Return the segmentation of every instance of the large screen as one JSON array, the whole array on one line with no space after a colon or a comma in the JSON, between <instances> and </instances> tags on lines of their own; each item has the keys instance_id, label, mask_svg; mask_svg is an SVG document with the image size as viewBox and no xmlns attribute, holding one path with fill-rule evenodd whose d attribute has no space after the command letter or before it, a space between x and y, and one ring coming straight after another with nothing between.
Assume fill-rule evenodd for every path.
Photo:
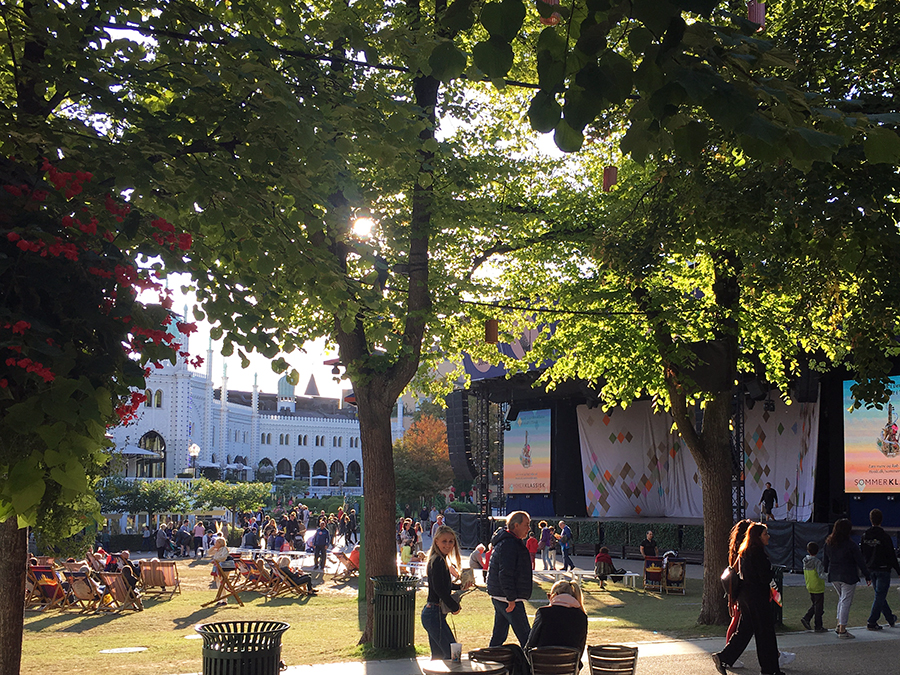
<instances>
[{"instance_id":1,"label":"large screen","mask_svg":"<svg viewBox=\"0 0 900 675\"><path fill-rule=\"evenodd\" d=\"M900 377L892 377L891 382L892 395L889 402L880 410L873 408L864 408L853 409L853 401L850 391L853 381L844 381L844 406L845 489L846 493L900 493L900 420Z\"/></svg>"},{"instance_id":2,"label":"large screen","mask_svg":"<svg viewBox=\"0 0 900 675\"><path fill-rule=\"evenodd\" d=\"M538 493L550 493L550 448L551 412L548 408L542 410L520 411L516 419L510 422L511 428L504 434L504 489L507 494Z\"/></svg>"}]
</instances>

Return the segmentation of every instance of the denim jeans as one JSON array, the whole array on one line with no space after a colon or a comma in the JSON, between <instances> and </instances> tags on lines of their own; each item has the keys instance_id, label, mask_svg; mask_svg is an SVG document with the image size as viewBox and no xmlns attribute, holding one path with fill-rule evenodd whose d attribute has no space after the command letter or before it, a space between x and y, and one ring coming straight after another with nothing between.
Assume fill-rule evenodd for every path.
<instances>
[{"instance_id":1,"label":"denim jeans","mask_svg":"<svg viewBox=\"0 0 900 675\"><path fill-rule=\"evenodd\" d=\"M543 565L543 569L547 570L551 569L550 558L550 549L545 546L545 548L541 550L541 557Z\"/></svg>"},{"instance_id":2,"label":"denim jeans","mask_svg":"<svg viewBox=\"0 0 900 675\"><path fill-rule=\"evenodd\" d=\"M530 632L530 626L523 601L517 602L512 612L505 611L509 603L492 598L495 613L493 631L489 646L493 647L502 645L506 642L510 626L523 649L527 642Z\"/></svg>"},{"instance_id":3,"label":"denim jeans","mask_svg":"<svg viewBox=\"0 0 900 675\"><path fill-rule=\"evenodd\" d=\"M856 584L852 584L836 581L832 584L838 594L837 611L837 625L846 626L848 622L850 609L856 589Z\"/></svg>"},{"instance_id":4,"label":"denim jeans","mask_svg":"<svg viewBox=\"0 0 900 675\"><path fill-rule=\"evenodd\" d=\"M423 609L421 615L422 624L428 635L432 660L445 660L451 658L450 649L450 644L456 641L439 604L427 603Z\"/></svg>"},{"instance_id":5,"label":"denim jeans","mask_svg":"<svg viewBox=\"0 0 900 675\"><path fill-rule=\"evenodd\" d=\"M879 616L883 614L886 621L890 622L894 620L894 616L887 602L887 596L890 585L891 569L886 570L870 570L871 579L874 590L874 599L869 618L867 624L872 625L877 624Z\"/></svg>"},{"instance_id":6,"label":"denim jeans","mask_svg":"<svg viewBox=\"0 0 900 675\"><path fill-rule=\"evenodd\" d=\"M567 545L562 548L564 560L563 570L574 569L574 564L570 557L570 553L571 547Z\"/></svg>"}]
</instances>

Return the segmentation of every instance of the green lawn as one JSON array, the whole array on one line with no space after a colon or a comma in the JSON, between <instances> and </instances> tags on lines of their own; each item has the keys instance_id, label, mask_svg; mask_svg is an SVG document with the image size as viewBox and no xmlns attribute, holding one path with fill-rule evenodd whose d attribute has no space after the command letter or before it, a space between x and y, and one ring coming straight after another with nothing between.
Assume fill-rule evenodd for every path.
<instances>
[{"instance_id":1,"label":"green lawn","mask_svg":"<svg viewBox=\"0 0 900 675\"><path fill-rule=\"evenodd\" d=\"M201 640L184 638L196 634L192 626L202 622L245 619L276 619L292 624L283 639L283 659L290 665L336 662L376 656L384 659L385 654L365 654L356 644L360 634L360 611L354 587L326 582L317 597L305 599L280 598L268 601L256 593L244 593L245 608L236 606L201 608L200 604L212 598L215 592L209 588L209 566L202 562L178 564L185 592L168 600L146 599L144 613L129 612L117 615L80 615L74 612L25 613L23 673L46 675L133 673L169 675L201 671ZM697 626L700 582L690 578L686 595L662 595L611 585L612 591L600 591L595 582L586 583L586 604L589 616L589 644L629 642L724 635L724 627ZM457 637L466 650L487 645L493 621L493 608L482 587L464 596L462 613L452 618ZM785 631L802 630L798 620L807 608L808 596L803 588L789 587L785 593ZM853 606L850 625L864 625L872 600L872 589L860 585ZM416 642L418 654L428 655L427 637L417 618L426 594L417 593ZM549 584L535 585L529 616L544 602ZM826 595L825 625L834 628L835 594L829 590ZM147 646L149 651L131 654L99 654L105 648Z\"/></svg>"}]
</instances>

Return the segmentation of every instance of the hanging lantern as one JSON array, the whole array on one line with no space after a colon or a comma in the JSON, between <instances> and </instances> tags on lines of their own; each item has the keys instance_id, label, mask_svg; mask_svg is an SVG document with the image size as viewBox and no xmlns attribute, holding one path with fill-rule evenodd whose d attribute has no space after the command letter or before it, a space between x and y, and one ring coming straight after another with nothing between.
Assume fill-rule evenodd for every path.
<instances>
[{"instance_id":1,"label":"hanging lantern","mask_svg":"<svg viewBox=\"0 0 900 675\"><path fill-rule=\"evenodd\" d=\"M497 344L499 339L499 323L497 319L488 319L485 323L485 342L489 344Z\"/></svg>"},{"instance_id":2,"label":"hanging lantern","mask_svg":"<svg viewBox=\"0 0 900 675\"><path fill-rule=\"evenodd\" d=\"M540 16L540 22L545 25L554 26L560 22L562 18L561 14L554 12L548 17ZM544 4L551 5L559 5L559 0L542 0Z\"/></svg>"},{"instance_id":3,"label":"hanging lantern","mask_svg":"<svg viewBox=\"0 0 900 675\"><path fill-rule=\"evenodd\" d=\"M617 166L605 166L603 172L603 191L608 193L611 189L617 182Z\"/></svg>"},{"instance_id":4,"label":"hanging lantern","mask_svg":"<svg viewBox=\"0 0 900 675\"><path fill-rule=\"evenodd\" d=\"M761 31L765 26L765 3L754 0L749 0L748 5L748 16L749 20L759 25Z\"/></svg>"}]
</instances>

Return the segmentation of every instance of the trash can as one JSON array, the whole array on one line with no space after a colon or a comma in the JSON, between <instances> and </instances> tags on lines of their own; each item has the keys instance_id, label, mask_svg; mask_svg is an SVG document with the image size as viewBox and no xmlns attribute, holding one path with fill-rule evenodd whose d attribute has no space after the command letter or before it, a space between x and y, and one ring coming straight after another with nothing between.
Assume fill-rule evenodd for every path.
<instances>
[{"instance_id":1,"label":"trash can","mask_svg":"<svg viewBox=\"0 0 900 675\"><path fill-rule=\"evenodd\" d=\"M782 605L776 602L772 602L774 623L777 627L783 625L783 612L784 572L787 567L779 565L773 565L773 581L776 589L782 601Z\"/></svg>"},{"instance_id":2,"label":"trash can","mask_svg":"<svg viewBox=\"0 0 900 675\"><path fill-rule=\"evenodd\" d=\"M195 625L195 630L203 637L203 675L279 675L281 660L281 636L290 627L289 623L277 621L230 621Z\"/></svg>"},{"instance_id":3,"label":"trash can","mask_svg":"<svg viewBox=\"0 0 900 675\"><path fill-rule=\"evenodd\" d=\"M415 627L415 595L419 580L416 576L384 576L372 577L374 592L374 611L373 644L375 648L386 649L404 649L413 647Z\"/></svg>"}]
</instances>

